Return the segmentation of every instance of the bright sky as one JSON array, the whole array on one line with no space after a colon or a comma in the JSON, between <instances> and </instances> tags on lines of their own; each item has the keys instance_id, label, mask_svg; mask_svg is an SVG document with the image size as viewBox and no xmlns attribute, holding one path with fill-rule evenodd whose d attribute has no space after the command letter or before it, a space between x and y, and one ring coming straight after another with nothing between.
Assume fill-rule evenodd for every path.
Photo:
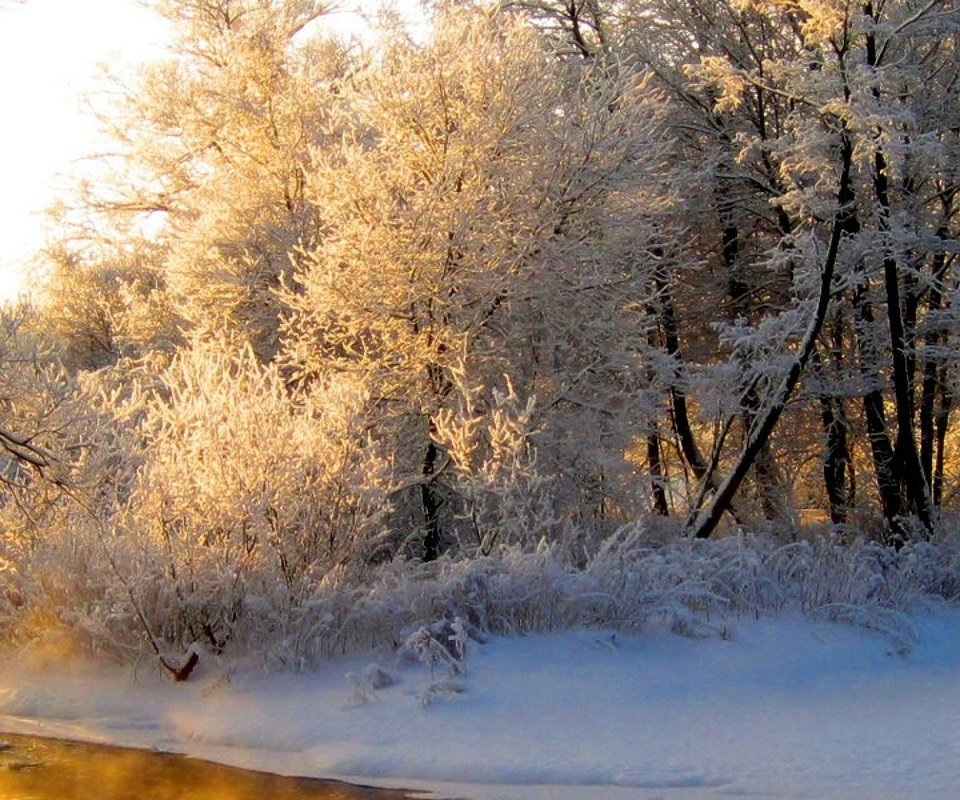
<instances>
[{"instance_id":1,"label":"bright sky","mask_svg":"<svg viewBox=\"0 0 960 800\"><path fill-rule=\"evenodd\" d=\"M0 205L0 300L13 298L22 287L26 259L43 244L44 211L63 184L58 176L69 171L74 161L96 148L96 123L81 113L84 93L92 89L99 73L98 63L131 63L160 54L164 31L161 21L131 0L0 0Z\"/></svg>"},{"instance_id":2,"label":"bright sky","mask_svg":"<svg viewBox=\"0 0 960 800\"><path fill-rule=\"evenodd\" d=\"M160 56L167 33L164 22L133 0L0 0L0 303L23 292L27 261L44 243L44 211L58 195L58 188L64 185L63 175L69 173L78 159L98 149L95 122L82 113L83 95L95 89L100 63L126 67ZM332 21L345 29L357 24L356 16L340 11ZM400 3L411 9L415 0ZM354 4L344 0L343 8Z\"/></svg>"}]
</instances>

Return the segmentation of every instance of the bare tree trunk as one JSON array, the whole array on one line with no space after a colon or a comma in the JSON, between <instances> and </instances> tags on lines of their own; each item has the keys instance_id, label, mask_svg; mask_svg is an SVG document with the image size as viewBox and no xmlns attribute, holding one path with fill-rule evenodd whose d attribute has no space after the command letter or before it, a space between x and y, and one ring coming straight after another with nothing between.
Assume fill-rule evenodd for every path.
<instances>
[{"instance_id":1,"label":"bare tree trunk","mask_svg":"<svg viewBox=\"0 0 960 800\"><path fill-rule=\"evenodd\" d=\"M664 474L659 437L655 430L654 431L648 434L646 443L647 451L647 460L651 478L653 501L653 509L656 514L664 517L669 516L669 507L665 487Z\"/></svg>"},{"instance_id":2,"label":"bare tree trunk","mask_svg":"<svg viewBox=\"0 0 960 800\"><path fill-rule=\"evenodd\" d=\"M734 219L732 205L728 192L725 188L718 191L719 196L718 203L722 222L721 241L721 255L727 281L727 290L730 302L730 317L735 323L738 318L751 319L750 299L752 288L744 278L740 261L740 230ZM754 463L753 482L762 513L766 519L784 522L790 517L782 502L786 493L769 441L765 441L761 446ZM744 391L741 408L744 438L749 437L749 432L754 425L762 403L755 386ZM747 374L747 365L742 365L741 374Z\"/></svg>"},{"instance_id":3,"label":"bare tree trunk","mask_svg":"<svg viewBox=\"0 0 960 800\"><path fill-rule=\"evenodd\" d=\"M925 336L919 411L920 446L920 461L928 486L934 487L932 499L935 507L940 507L941 495L935 487L939 476L942 492L942 471L936 476L934 470L934 451L938 441L937 419L945 412L942 401L938 412L936 408L937 396L943 397L943 382L946 378L946 371L942 366L943 359L937 357L936 350L944 344L946 337L942 330L934 328ZM935 314L942 309L944 300L942 288L950 262L942 249L933 256L930 285L927 307L927 315ZM942 197L943 219L936 233L937 240L944 242L949 234L947 223L953 207L954 192L949 192Z\"/></svg>"},{"instance_id":4,"label":"bare tree trunk","mask_svg":"<svg viewBox=\"0 0 960 800\"><path fill-rule=\"evenodd\" d=\"M936 434L936 456L933 479L933 495L934 501L938 506L942 503L944 476L945 443L954 396L947 379L947 367L942 367L939 381L940 405L936 418L937 427Z\"/></svg>"},{"instance_id":5,"label":"bare tree trunk","mask_svg":"<svg viewBox=\"0 0 960 800\"><path fill-rule=\"evenodd\" d=\"M878 380L877 355L870 341L870 329L875 325L872 306L867 296L868 288L865 278L854 294L853 303L856 316L856 335L860 361L860 372L870 387L863 397L862 402L882 513L894 536L899 538L902 534L900 521L901 507L900 486L896 476L894 451L888 435L884 397L877 384Z\"/></svg>"},{"instance_id":6,"label":"bare tree trunk","mask_svg":"<svg viewBox=\"0 0 960 800\"><path fill-rule=\"evenodd\" d=\"M422 556L424 561L433 561L439 556L440 539L439 510L442 503L437 495L434 485L435 474L439 452L435 443L431 440L426 450L421 472L420 494L424 520L425 536L424 534Z\"/></svg>"},{"instance_id":7,"label":"bare tree trunk","mask_svg":"<svg viewBox=\"0 0 960 800\"><path fill-rule=\"evenodd\" d=\"M939 387L940 367L940 360L925 351L934 351L942 342L942 333L938 330L932 330L925 337L919 413L920 445L920 459L925 478L930 485L933 481L933 457L935 442L935 405ZM942 294L939 287L945 270L946 260L943 253L939 253L935 256L932 285L929 293L928 313L936 313L942 307Z\"/></svg>"},{"instance_id":8,"label":"bare tree trunk","mask_svg":"<svg viewBox=\"0 0 960 800\"><path fill-rule=\"evenodd\" d=\"M914 415L913 411L912 392L906 348L906 337L901 306L897 261L889 253L884 258L884 280L891 341L897 434L894 451L896 476L905 486L910 505L929 532L933 526L933 512L928 488L917 450L913 432ZM878 150L875 155L875 185L881 208L881 231L888 231L889 201L887 195L886 165L882 152Z\"/></svg>"},{"instance_id":9,"label":"bare tree trunk","mask_svg":"<svg viewBox=\"0 0 960 800\"><path fill-rule=\"evenodd\" d=\"M911 507L928 531L932 531L934 514L929 491L917 450L913 432L914 418L909 364L906 349L906 333L902 306L898 263L888 242L883 259L884 282L890 334L897 427L897 436L894 450L896 478L904 484ZM878 147L874 152L874 193L878 208L879 231L883 234L890 234L890 204L888 171L884 151ZM876 41L872 28L866 35L867 65L872 68L878 67ZM864 5L864 14L877 23L871 1ZM872 91L875 98L880 99L879 89L874 87Z\"/></svg>"},{"instance_id":10,"label":"bare tree trunk","mask_svg":"<svg viewBox=\"0 0 960 800\"><path fill-rule=\"evenodd\" d=\"M716 483L714 475L707 461L698 447L690 419L686 395L682 378L676 376L671 379L669 390L671 406L671 419L683 459L687 464L698 482L706 481L706 489L716 491ZM679 332L675 308L665 272L659 268L655 274L656 289L659 300L659 317L663 332L665 350L678 366L684 364L679 342ZM742 521L732 503L727 509L737 521Z\"/></svg>"},{"instance_id":11,"label":"bare tree trunk","mask_svg":"<svg viewBox=\"0 0 960 800\"><path fill-rule=\"evenodd\" d=\"M848 426L842 398L821 391L819 398L824 436L823 477L829 504L829 512L832 523L836 525L845 524L852 501L848 487L847 473L850 462L848 435ZM812 356L815 370L825 378L825 368L816 349Z\"/></svg>"}]
</instances>

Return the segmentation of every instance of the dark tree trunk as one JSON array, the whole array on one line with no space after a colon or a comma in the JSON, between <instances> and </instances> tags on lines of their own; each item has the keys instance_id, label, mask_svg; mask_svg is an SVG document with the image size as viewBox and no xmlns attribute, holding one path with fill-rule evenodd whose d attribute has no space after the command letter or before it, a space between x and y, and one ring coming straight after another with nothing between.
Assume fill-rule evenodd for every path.
<instances>
[{"instance_id":1,"label":"dark tree trunk","mask_svg":"<svg viewBox=\"0 0 960 800\"><path fill-rule=\"evenodd\" d=\"M853 294L852 302L855 316L855 332L861 375L867 386L862 401L882 514L895 542L902 541L903 533L901 521L902 503L900 487L895 466L895 456L888 432L884 397L880 387L879 356L871 338L875 320L872 303L869 296L870 284L868 276L863 274ZM861 229L857 215L852 212L846 222L845 233L852 236L859 234Z\"/></svg>"},{"instance_id":2,"label":"dark tree trunk","mask_svg":"<svg viewBox=\"0 0 960 800\"><path fill-rule=\"evenodd\" d=\"M883 261L885 290L891 342L897 435L894 449L896 477L905 487L911 510L915 511L926 529L931 531L933 524L933 516L928 488L917 450L913 430L914 421L912 388L906 346L906 334L901 305L898 265L888 249ZM875 155L875 188L880 209L880 230L885 233L889 232L889 202L885 159L882 152L878 150Z\"/></svg>"},{"instance_id":3,"label":"dark tree trunk","mask_svg":"<svg viewBox=\"0 0 960 800\"><path fill-rule=\"evenodd\" d=\"M730 302L730 317L734 322L738 319L750 319L752 310L750 300L752 288L744 277L740 260L740 231L733 218L732 203L728 196L728 190L724 189L720 191L719 207L722 220L721 245L721 255L727 282L727 290ZM776 463L769 441L764 441L754 461L753 475L757 498L765 519L783 521L786 516L782 503L783 489ZM744 439L748 437L763 403L754 386L744 387L741 409ZM747 365L742 365L742 375L747 376Z\"/></svg>"},{"instance_id":4,"label":"dark tree trunk","mask_svg":"<svg viewBox=\"0 0 960 800\"><path fill-rule=\"evenodd\" d=\"M933 359L925 356L919 412L920 441L920 459L925 478L929 484L933 484L933 467L935 444L935 408L938 386L939 371ZM927 346L931 346L933 337L927 337Z\"/></svg>"},{"instance_id":5,"label":"dark tree trunk","mask_svg":"<svg viewBox=\"0 0 960 800\"><path fill-rule=\"evenodd\" d=\"M934 514L931 504L929 488L925 479L914 436L913 395L906 344L906 332L902 307L898 263L889 242L885 242L883 263L884 283L890 335L897 430L895 449L895 478L905 486L910 506L928 531L932 531ZM874 153L874 193L878 211L878 227L882 235L889 236L891 209L887 163L883 150L878 147ZM875 36L871 27L866 35L867 66L878 68ZM864 13L874 23L878 22L871 2L864 5ZM879 89L874 87L872 91L875 98L880 99Z\"/></svg>"},{"instance_id":6,"label":"dark tree trunk","mask_svg":"<svg viewBox=\"0 0 960 800\"><path fill-rule=\"evenodd\" d=\"M761 450L765 446L794 390L813 351L827 314L835 269L837 264L840 246L852 208L854 197L851 182L853 146L848 134L841 135L841 175L837 198L838 206L832 227L829 246L821 271L817 305L796 357L776 394L758 418L731 473L719 488L711 503L693 526L693 535L698 538L708 538L715 529L723 512L733 498Z\"/></svg>"},{"instance_id":7,"label":"dark tree trunk","mask_svg":"<svg viewBox=\"0 0 960 800\"><path fill-rule=\"evenodd\" d=\"M683 459L689 466L698 482L706 481L706 489L716 490L716 482L707 462L697 444L690 419L686 396L681 375L671 377L669 391L671 406L671 419ZM659 303L659 317L663 332L665 350L677 365L678 370L683 361L679 340L679 331L674 303L667 280L666 271L658 269L654 275ZM737 521L741 521L732 503L727 509Z\"/></svg>"},{"instance_id":8,"label":"dark tree trunk","mask_svg":"<svg viewBox=\"0 0 960 800\"><path fill-rule=\"evenodd\" d=\"M652 487L653 509L656 514L665 517L669 515L669 507L665 487L664 474L659 437L655 431L647 435L647 459L650 472Z\"/></svg>"},{"instance_id":9,"label":"dark tree trunk","mask_svg":"<svg viewBox=\"0 0 960 800\"><path fill-rule=\"evenodd\" d=\"M666 492L665 473L657 422L653 422L646 438L646 447L647 465L649 470L654 513L664 517L669 516L669 505ZM650 326L647 335L647 345L654 351L659 345L656 327ZM651 366L646 375L652 386L656 380L655 372ZM647 310L652 318L656 318L659 310L651 304ZM662 258L662 251L658 250L655 255Z\"/></svg>"},{"instance_id":10,"label":"dark tree trunk","mask_svg":"<svg viewBox=\"0 0 960 800\"><path fill-rule=\"evenodd\" d=\"M945 342L946 334L938 328L934 328L925 336L919 412L920 446L920 461L928 486L933 487L933 502L935 507L939 507L942 497L942 453L939 453L940 470L934 471L934 455L939 437L938 419L944 415L944 382L946 378L946 369L942 366L943 360L936 352ZM950 262L942 248L933 257L930 286L927 304L927 315L934 315L942 309L944 300L942 288ZM947 224L952 208L954 196L952 192L942 197L943 211L943 220L936 233L938 241L944 242L949 234ZM941 399L940 409L936 408L938 395ZM940 484L939 492L937 488L938 479Z\"/></svg>"},{"instance_id":11,"label":"dark tree trunk","mask_svg":"<svg viewBox=\"0 0 960 800\"><path fill-rule=\"evenodd\" d=\"M861 374L867 382L869 387L862 400L882 513L895 537L900 537L902 533L900 520L901 510L900 485L896 475L894 451L889 439L883 395L878 385L877 354L869 340L874 321L872 306L867 296L866 278L854 294L853 303L856 316L856 325Z\"/></svg>"},{"instance_id":12,"label":"dark tree trunk","mask_svg":"<svg viewBox=\"0 0 960 800\"><path fill-rule=\"evenodd\" d=\"M682 454L698 480L702 479L707 470L706 462L697 445L690 422L685 393L680 376L673 376L670 381L670 394L673 424L679 441ZM673 299L664 270L658 269L655 274L656 289L659 300L659 317L663 332L665 350L679 367L683 362L679 341L679 332Z\"/></svg>"},{"instance_id":13,"label":"dark tree trunk","mask_svg":"<svg viewBox=\"0 0 960 800\"><path fill-rule=\"evenodd\" d=\"M933 496L934 502L938 507L942 502L944 478L945 445L953 399L953 393L947 378L947 368L942 368L939 382L940 404L936 419L936 456L933 479Z\"/></svg>"},{"instance_id":14,"label":"dark tree trunk","mask_svg":"<svg viewBox=\"0 0 960 800\"><path fill-rule=\"evenodd\" d=\"M434 485L435 475L439 450L431 439L426 451L421 471L420 495L424 521L423 561L433 561L439 556L440 544L440 535L439 512L441 504Z\"/></svg>"},{"instance_id":15,"label":"dark tree trunk","mask_svg":"<svg viewBox=\"0 0 960 800\"><path fill-rule=\"evenodd\" d=\"M842 398L821 391L819 398L824 435L823 477L829 504L830 517L834 525L846 524L848 511L852 501L848 489L847 473L850 461L847 420ZM812 356L816 371L825 379L825 368L818 354L815 350Z\"/></svg>"},{"instance_id":16,"label":"dark tree trunk","mask_svg":"<svg viewBox=\"0 0 960 800\"><path fill-rule=\"evenodd\" d=\"M934 329L929 332L925 338L919 414L920 444L920 459L925 478L930 486L933 482L933 461L935 445L935 406L940 384L939 380L941 372L939 365L941 361L935 354L936 349L941 345L943 338L941 331ZM942 308L942 293L940 288L946 267L946 256L941 252L934 257L933 278L928 300L928 313L935 313ZM942 229L938 233L947 233Z\"/></svg>"}]
</instances>

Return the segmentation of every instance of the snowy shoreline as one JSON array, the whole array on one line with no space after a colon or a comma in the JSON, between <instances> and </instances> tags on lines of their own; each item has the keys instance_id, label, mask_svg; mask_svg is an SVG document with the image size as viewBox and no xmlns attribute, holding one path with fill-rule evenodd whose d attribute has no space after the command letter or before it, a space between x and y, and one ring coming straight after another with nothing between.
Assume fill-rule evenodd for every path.
<instances>
[{"instance_id":1,"label":"snowy shoreline","mask_svg":"<svg viewBox=\"0 0 960 800\"><path fill-rule=\"evenodd\" d=\"M960 793L960 608L945 608L909 617L917 633L909 652L886 636L841 624L812 621L790 614L731 622L728 638L687 638L656 629L637 634L592 630L493 639L469 647L464 675L451 676L372 653L333 660L299 676L238 669L229 676L209 668L185 685L175 685L148 670L106 672L100 667L10 660L0 676L0 730L166 750L252 769L435 792L437 797L466 797L472 800L599 800L732 797L898 800L904 797L952 800ZM368 679L375 661L393 683Z\"/></svg>"}]
</instances>

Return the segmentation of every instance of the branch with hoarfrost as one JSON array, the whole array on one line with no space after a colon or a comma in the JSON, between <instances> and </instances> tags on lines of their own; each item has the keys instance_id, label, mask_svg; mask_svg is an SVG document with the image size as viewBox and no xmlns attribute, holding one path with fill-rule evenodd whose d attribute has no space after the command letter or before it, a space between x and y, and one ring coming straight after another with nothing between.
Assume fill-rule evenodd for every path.
<instances>
[{"instance_id":1,"label":"branch with hoarfrost","mask_svg":"<svg viewBox=\"0 0 960 800\"><path fill-rule=\"evenodd\" d=\"M836 269L842 237L847 227L853 196L851 181L853 158L853 143L845 132L841 137L842 168L837 195L838 208L835 213L829 246L821 271L819 292L815 309L807 330L801 342L799 351L773 398L769 400L765 412L757 418L734 468L718 489L707 509L690 528L694 538L709 538L775 427L793 392L816 345L816 341L825 321L832 291L833 276Z\"/></svg>"},{"instance_id":2,"label":"branch with hoarfrost","mask_svg":"<svg viewBox=\"0 0 960 800\"><path fill-rule=\"evenodd\" d=\"M391 487L387 493L387 497L395 497L413 488L434 483L446 472L452 463L452 460L448 455L434 471L427 475L417 475L411 476Z\"/></svg>"},{"instance_id":3,"label":"branch with hoarfrost","mask_svg":"<svg viewBox=\"0 0 960 800\"><path fill-rule=\"evenodd\" d=\"M0 428L0 447L18 461L28 464L41 472L51 464L52 457L33 442L31 437L20 436L4 429Z\"/></svg>"},{"instance_id":4,"label":"branch with hoarfrost","mask_svg":"<svg viewBox=\"0 0 960 800\"><path fill-rule=\"evenodd\" d=\"M136 619L161 666L178 682L186 681L192 673L199 661L199 652L193 645L189 648L186 660L181 664L176 664L161 646L160 640L154 631L128 577L124 574L107 541L107 532L102 520L84 500L68 489L65 493L88 517L93 522L98 542L114 576L123 588L134 612Z\"/></svg>"}]
</instances>

